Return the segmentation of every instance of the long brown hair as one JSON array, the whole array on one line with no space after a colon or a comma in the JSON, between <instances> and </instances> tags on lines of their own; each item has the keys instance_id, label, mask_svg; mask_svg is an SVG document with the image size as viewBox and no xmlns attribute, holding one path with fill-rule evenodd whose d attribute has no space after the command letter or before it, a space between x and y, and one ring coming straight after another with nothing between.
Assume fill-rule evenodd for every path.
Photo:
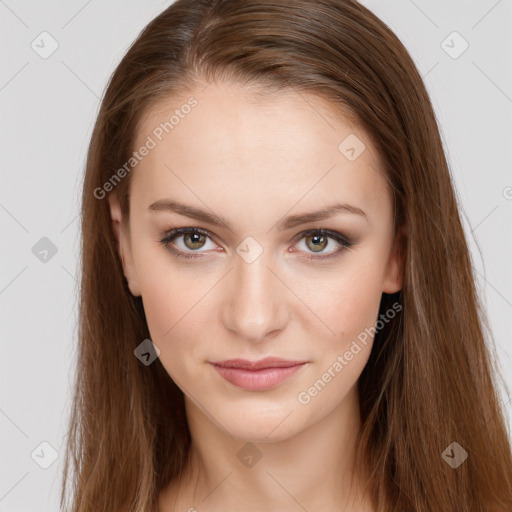
<instances>
[{"instance_id":1,"label":"long brown hair","mask_svg":"<svg viewBox=\"0 0 512 512\"><path fill-rule=\"evenodd\" d=\"M407 226L404 287L396 296L382 295L382 310L398 300L403 307L398 315L376 334L371 356L359 380L362 427L359 438L357 462L369 476L368 487L377 511L508 512L512 511L512 455L495 376L499 374L485 341L493 342L475 288L470 257L434 112L420 75L403 45L387 26L363 6L352 0L178 0L150 23L132 45L109 80L90 142L83 188L81 274L76 380L64 472L61 507L74 512L150 512L156 510L159 492L182 471L189 452L190 436L185 416L183 395L158 360L146 367L134 355L134 350L149 334L141 299L131 295L124 277L104 191L113 189L120 199L125 220L129 212L129 186L133 172L116 172L132 157L134 138L143 114L158 101L213 80L228 80L276 93L289 88L319 96L359 124L377 149L395 200L395 228ZM455 469L449 462L455 441L469 456Z\"/></svg>"}]
</instances>

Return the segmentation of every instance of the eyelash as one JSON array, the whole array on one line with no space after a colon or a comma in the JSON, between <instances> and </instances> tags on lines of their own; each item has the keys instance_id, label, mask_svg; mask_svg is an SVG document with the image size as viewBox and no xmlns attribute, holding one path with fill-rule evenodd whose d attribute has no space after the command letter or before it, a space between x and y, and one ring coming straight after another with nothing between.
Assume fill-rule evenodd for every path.
<instances>
[{"instance_id":1,"label":"eyelash","mask_svg":"<svg viewBox=\"0 0 512 512\"><path fill-rule=\"evenodd\" d=\"M353 244L350 239L338 232L324 229L310 229L299 234L293 239L297 242L310 235L316 235L325 236L334 240L339 243L341 247L325 256L303 256L308 260L325 260L337 256L346 249L350 248ZM171 247L172 241L180 235L189 233L194 234L200 234L209 238L213 238L209 232L199 228L186 227L173 229L165 233L165 237L159 241L163 246L174 254L178 258L191 259L204 257L202 253L193 254Z\"/></svg>"}]
</instances>

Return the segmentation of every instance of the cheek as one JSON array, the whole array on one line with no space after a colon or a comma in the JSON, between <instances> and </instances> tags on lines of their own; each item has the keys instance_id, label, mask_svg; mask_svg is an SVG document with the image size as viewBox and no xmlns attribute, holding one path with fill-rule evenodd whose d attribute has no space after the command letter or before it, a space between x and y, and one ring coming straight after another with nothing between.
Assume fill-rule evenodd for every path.
<instances>
[{"instance_id":1,"label":"cheek","mask_svg":"<svg viewBox=\"0 0 512 512\"><path fill-rule=\"evenodd\" d=\"M169 273L169 267L165 268L161 261L161 256L153 253L156 251L141 251L135 258L138 278L147 322L154 342L158 344L156 340L161 340L177 320L176 316L179 303L179 298L175 292L177 286L179 286L179 276L171 276Z\"/></svg>"},{"instance_id":2,"label":"cheek","mask_svg":"<svg viewBox=\"0 0 512 512\"><path fill-rule=\"evenodd\" d=\"M187 323L194 316L195 310L194 306L204 294L208 288L208 283L203 276L197 274L192 267L181 267L176 263L173 255L160 245L153 247L150 240L143 240L138 247L134 247L133 256L148 325L155 340L164 341L171 338L174 333L180 328L182 323Z\"/></svg>"},{"instance_id":3,"label":"cheek","mask_svg":"<svg viewBox=\"0 0 512 512\"><path fill-rule=\"evenodd\" d=\"M200 321L191 323L190 319L200 310L199 298L206 292L202 289L206 286L200 279L194 279L171 264L170 255L163 249L159 247L134 252L134 256L145 315L149 330L151 339L161 351L160 358L167 370L167 359L178 362L181 358L180 348L184 345L175 341L183 339L184 331L188 333L186 340L192 340L199 338L193 334L193 325L200 325ZM187 351L194 349L187 344ZM172 351L172 359L167 356Z\"/></svg>"},{"instance_id":4,"label":"cheek","mask_svg":"<svg viewBox=\"0 0 512 512\"><path fill-rule=\"evenodd\" d=\"M213 326L216 321L217 308L215 303L214 292L219 277L218 273L197 266L177 263L165 249L159 248L143 248L134 253L134 259L136 263L145 315L151 339L160 351L159 359L168 374L182 390L191 392L204 377L200 373L203 365L198 363L204 361L208 339L205 335L205 325Z\"/></svg>"},{"instance_id":5,"label":"cheek","mask_svg":"<svg viewBox=\"0 0 512 512\"><path fill-rule=\"evenodd\" d=\"M207 320L201 321L199 317L201 313L201 304L197 302L205 292L194 288L195 292L186 294L176 291L182 289L181 285L186 285L183 279L173 279L172 284L160 278L153 281L146 281L141 291L145 314L151 339L160 351L159 359L167 373L180 388L186 393L191 393L191 377L197 370L193 363L200 355L201 348L200 341L204 335L204 325Z\"/></svg>"},{"instance_id":6,"label":"cheek","mask_svg":"<svg viewBox=\"0 0 512 512\"><path fill-rule=\"evenodd\" d=\"M374 324L377 319L382 292L382 269L373 262L362 258L358 262L356 258L348 265L323 276L319 279L309 279L309 283L317 281L315 286L303 286L303 293L304 301L324 324L325 340L330 344L334 338L337 350L341 349L343 344L348 343L360 333Z\"/></svg>"},{"instance_id":7,"label":"cheek","mask_svg":"<svg viewBox=\"0 0 512 512\"><path fill-rule=\"evenodd\" d=\"M361 260L356 268L341 272L327 280L323 281L324 287L316 288L314 292L310 290L306 303L315 305L315 312L331 331L319 324L316 332L326 332L324 336L315 336L316 346L314 354L315 364L312 373L301 386L296 398L301 407L301 411L312 421L327 414L340 404L355 386L369 358L373 344L374 327L377 320L382 292L381 269L377 266L373 266Z\"/></svg>"}]
</instances>

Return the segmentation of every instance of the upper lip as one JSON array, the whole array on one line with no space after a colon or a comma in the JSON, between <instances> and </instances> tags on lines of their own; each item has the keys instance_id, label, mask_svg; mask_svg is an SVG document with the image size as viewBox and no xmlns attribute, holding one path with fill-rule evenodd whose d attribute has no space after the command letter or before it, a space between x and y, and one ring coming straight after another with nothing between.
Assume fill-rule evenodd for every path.
<instances>
[{"instance_id":1,"label":"upper lip","mask_svg":"<svg viewBox=\"0 0 512 512\"><path fill-rule=\"evenodd\" d=\"M234 368L254 370L269 368L284 368L306 363L306 361L287 360L285 359L273 357L268 357L254 362L243 359L233 359L222 361L213 361L212 364L227 368Z\"/></svg>"}]
</instances>

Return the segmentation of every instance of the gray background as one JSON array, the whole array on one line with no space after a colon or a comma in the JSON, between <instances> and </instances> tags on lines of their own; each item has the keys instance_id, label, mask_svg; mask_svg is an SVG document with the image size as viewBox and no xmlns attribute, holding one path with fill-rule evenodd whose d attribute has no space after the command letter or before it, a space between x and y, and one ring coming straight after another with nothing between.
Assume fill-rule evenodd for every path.
<instances>
[{"instance_id":1,"label":"gray background","mask_svg":"<svg viewBox=\"0 0 512 512\"><path fill-rule=\"evenodd\" d=\"M170 3L151 0L99 0L46 1L0 0L2 65L0 73L1 155L0 223L1 227L0 304L2 331L0 369L0 512L43 511L58 510L63 443L66 435L70 385L73 381L72 352L76 337L76 289L80 184L89 137L107 79L138 32ZM511 54L512 0L451 1L401 0L388 1L368 0L362 2L390 26L409 50L425 80L435 108L458 191L480 289L495 337L497 359L509 390L512 386L512 274L510 267L512 252L512 180L511 165L512 87ZM50 36L39 36L45 30L58 44L57 50L45 60L31 47L33 40L38 52L51 50ZM39 466L51 463L52 449L40 443L47 442L56 450L56 460L46 470ZM512 417L512 406L503 393L509 425ZM46 236L57 250L56 254L38 252L49 246ZM460 55L465 40L470 46ZM451 35L454 30L464 39Z\"/></svg>"}]
</instances>

